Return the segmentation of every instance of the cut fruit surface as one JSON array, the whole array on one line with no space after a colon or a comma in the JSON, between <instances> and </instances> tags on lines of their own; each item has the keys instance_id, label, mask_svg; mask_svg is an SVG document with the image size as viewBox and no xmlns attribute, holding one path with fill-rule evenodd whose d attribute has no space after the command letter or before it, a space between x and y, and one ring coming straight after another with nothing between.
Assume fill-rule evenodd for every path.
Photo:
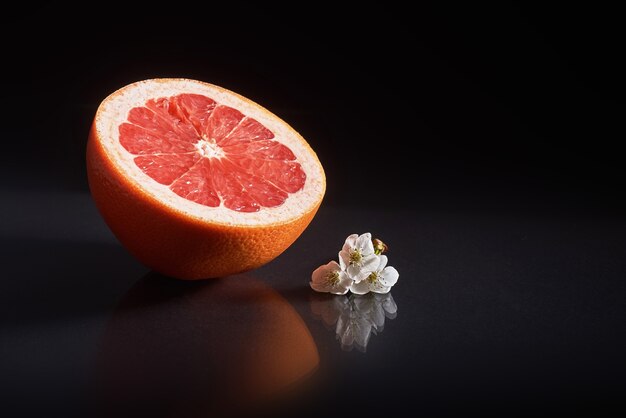
<instances>
[{"instance_id":1,"label":"cut fruit surface","mask_svg":"<svg viewBox=\"0 0 626 418\"><path fill-rule=\"evenodd\" d=\"M273 132L254 119L231 107L222 105L208 97L196 94L180 94L169 98L149 99L144 106L131 109L127 121L119 126L119 139L122 146L133 155L136 165L145 173L160 184L166 185L179 196L206 206L217 207L222 203L226 208L244 212L255 212L264 207L275 207L283 204L289 195L303 189L307 177L292 151L285 145L275 140Z\"/></svg>"},{"instance_id":2,"label":"cut fruit surface","mask_svg":"<svg viewBox=\"0 0 626 418\"><path fill-rule=\"evenodd\" d=\"M321 163L307 142L284 121L264 108L239 94L208 83L185 79L152 79L138 82L124 87L107 97L98 108L88 142L87 161L89 185L97 205L107 223L119 240L141 261L156 271L182 278L205 278L237 273L265 264L282 252L304 231L317 211L325 193L325 176Z\"/></svg>"}]
</instances>

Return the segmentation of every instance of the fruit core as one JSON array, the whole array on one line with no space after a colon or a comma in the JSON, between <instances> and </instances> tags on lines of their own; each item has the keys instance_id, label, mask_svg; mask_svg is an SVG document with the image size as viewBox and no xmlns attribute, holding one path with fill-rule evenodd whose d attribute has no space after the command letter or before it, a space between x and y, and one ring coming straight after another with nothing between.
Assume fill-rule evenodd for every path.
<instances>
[{"instance_id":1,"label":"fruit core","mask_svg":"<svg viewBox=\"0 0 626 418\"><path fill-rule=\"evenodd\" d=\"M209 158L217 158L219 159L225 156L225 154L221 147L213 140L203 135L202 139L199 140L195 145L198 152L202 157Z\"/></svg>"}]
</instances>

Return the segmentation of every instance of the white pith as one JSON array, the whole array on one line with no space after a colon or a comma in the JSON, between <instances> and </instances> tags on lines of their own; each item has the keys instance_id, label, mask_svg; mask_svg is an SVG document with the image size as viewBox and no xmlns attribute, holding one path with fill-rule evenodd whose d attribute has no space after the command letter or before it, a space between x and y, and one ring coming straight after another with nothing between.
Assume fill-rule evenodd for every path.
<instances>
[{"instance_id":1,"label":"white pith","mask_svg":"<svg viewBox=\"0 0 626 418\"><path fill-rule=\"evenodd\" d=\"M225 154L221 148L217 144L214 140L207 138L204 137L201 139L194 145L200 155L206 158L217 158L219 159L225 156Z\"/></svg>"},{"instance_id":2,"label":"white pith","mask_svg":"<svg viewBox=\"0 0 626 418\"><path fill-rule=\"evenodd\" d=\"M287 222L300 217L302 213L308 212L320 202L325 190L325 179L323 169L314 153L302 137L286 123L262 107L232 92L210 84L184 79L158 79L138 82L125 87L106 98L100 106L95 123L95 128L108 157L138 187L173 209L207 221L229 225L243 225L256 226ZM132 108L145 105L148 99L173 96L183 93L202 94L221 104L235 108L247 116L254 118L275 134L273 139L289 147L302 167L307 176L303 189L290 195L282 205L272 208L262 208L257 212L246 213L234 211L223 206L210 207L196 203L179 196L170 190L168 186L159 184L140 169L133 160L136 156L124 149L119 141L119 125L127 120L128 113ZM223 158L223 151L208 138L204 138L196 143L196 148L201 155L210 158Z\"/></svg>"}]
</instances>

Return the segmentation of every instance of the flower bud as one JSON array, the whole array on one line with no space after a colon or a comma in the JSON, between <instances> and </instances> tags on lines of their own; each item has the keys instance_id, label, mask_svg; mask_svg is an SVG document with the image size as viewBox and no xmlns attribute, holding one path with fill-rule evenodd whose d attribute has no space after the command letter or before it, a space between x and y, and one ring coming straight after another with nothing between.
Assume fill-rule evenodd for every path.
<instances>
[{"instance_id":1,"label":"flower bud","mask_svg":"<svg viewBox=\"0 0 626 418\"><path fill-rule=\"evenodd\" d=\"M372 240L372 241L374 248L374 250L375 254L379 255L387 251L388 249L387 245L384 243L379 239L376 238Z\"/></svg>"}]
</instances>

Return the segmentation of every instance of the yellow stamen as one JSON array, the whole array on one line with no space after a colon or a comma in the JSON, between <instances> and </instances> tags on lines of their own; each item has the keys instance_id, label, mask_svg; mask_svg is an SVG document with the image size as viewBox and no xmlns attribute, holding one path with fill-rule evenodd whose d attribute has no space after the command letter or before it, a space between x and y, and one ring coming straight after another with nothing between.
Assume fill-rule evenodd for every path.
<instances>
[{"instance_id":1,"label":"yellow stamen","mask_svg":"<svg viewBox=\"0 0 626 418\"><path fill-rule=\"evenodd\" d=\"M357 249L355 249L351 251L350 256L350 263L358 263L362 260L362 256L359 250Z\"/></svg>"},{"instance_id":2,"label":"yellow stamen","mask_svg":"<svg viewBox=\"0 0 626 418\"><path fill-rule=\"evenodd\" d=\"M338 284L339 282L339 272L337 271L332 271L328 273L327 272L326 278L327 282L330 286L334 286Z\"/></svg>"}]
</instances>

